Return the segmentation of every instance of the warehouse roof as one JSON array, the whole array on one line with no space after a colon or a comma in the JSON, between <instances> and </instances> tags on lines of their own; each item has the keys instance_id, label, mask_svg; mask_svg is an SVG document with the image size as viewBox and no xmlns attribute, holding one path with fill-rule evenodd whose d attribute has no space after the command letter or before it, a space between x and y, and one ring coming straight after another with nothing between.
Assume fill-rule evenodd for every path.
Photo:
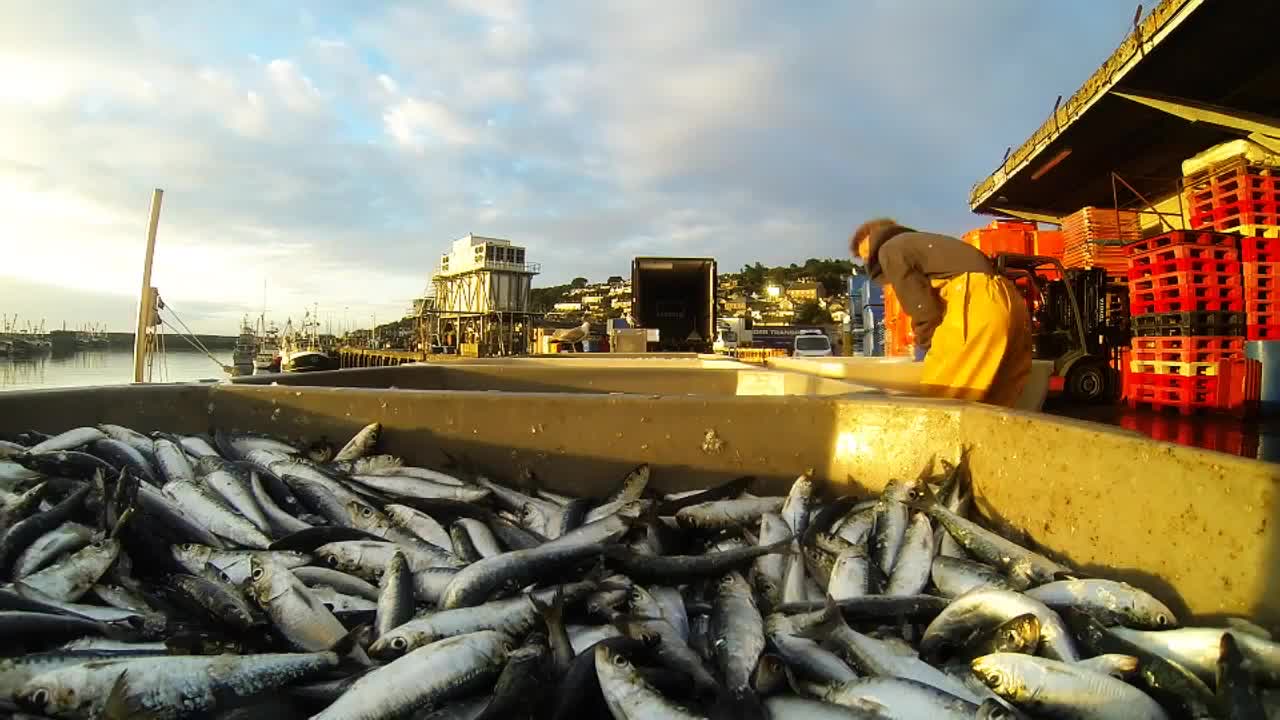
<instances>
[{"instance_id":1,"label":"warehouse roof","mask_svg":"<svg viewBox=\"0 0 1280 720\"><path fill-rule=\"evenodd\" d=\"M1280 116L1280 53L1272 42L1261 40L1280 20L1280 3L1239 0L1163 0L1135 29L1118 49L1022 146L1013 150L998 170L974 186L969 202L974 211L997 214L1010 209L1060 217L1087 205L1113 206L1112 170L1147 197L1169 195L1181 174L1180 162L1216 144L1249 135L1249 131L1209 123L1202 111L1197 123L1153 106L1163 99L1181 108L1210 105L1223 112L1260 115L1261 124ZM1118 93L1145 97L1147 104ZM1131 193L1120 202L1135 200Z\"/></svg>"}]
</instances>

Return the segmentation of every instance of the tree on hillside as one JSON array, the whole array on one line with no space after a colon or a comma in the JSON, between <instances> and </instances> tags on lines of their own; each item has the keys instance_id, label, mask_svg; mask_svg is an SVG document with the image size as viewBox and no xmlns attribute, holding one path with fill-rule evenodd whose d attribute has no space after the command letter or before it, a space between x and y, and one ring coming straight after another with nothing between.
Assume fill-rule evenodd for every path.
<instances>
[{"instance_id":1,"label":"tree on hillside","mask_svg":"<svg viewBox=\"0 0 1280 720\"><path fill-rule=\"evenodd\" d=\"M568 285L561 285L544 288L532 288L530 292L530 305L532 310L536 312L547 312L551 310L556 303L563 301L570 286Z\"/></svg>"},{"instance_id":2,"label":"tree on hillside","mask_svg":"<svg viewBox=\"0 0 1280 720\"><path fill-rule=\"evenodd\" d=\"M582 277L575 277L571 282L571 287L576 289L581 288L585 288L589 283L589 279Z\"/></svg>"},{"instance_id":3,"label":"tree on hillside","mask_svg":"<svg viewBox=\"0 0 1280 720\"><path fill-rule=\"evenodd\" d=\"M834 321L829 311L821 306L815 301L809 301L803 303L796 307L795 312L795 323L803 325L809 325L832 324Z\"/></svg>"},{"instance_id":4,"label":"tree on hillside","mask_svg":"<svg viewBox=\"0 0 1280 720\"><path fill-rule=\"evenodd\" d=\"M753 265L744 265L739 276L739 286L744 294L757 294L763 291L766 279L766 269L761 263L757 262Z\"/></svg>"}]
</instances>

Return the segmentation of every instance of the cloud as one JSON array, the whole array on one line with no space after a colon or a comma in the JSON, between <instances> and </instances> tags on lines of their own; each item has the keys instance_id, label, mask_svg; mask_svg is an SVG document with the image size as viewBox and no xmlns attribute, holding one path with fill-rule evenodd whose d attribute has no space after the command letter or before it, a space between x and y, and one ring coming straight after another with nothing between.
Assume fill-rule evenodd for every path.
<instances>
[{"instance_id":1,"label":"cloud","mask_svg":"<svg viewBox=\"0 0 1280 720\"><path fill-rule=\"evenodd\" d=\"M414 98L405 98L392 104L384 113L383 118L388 134L403 147L420 152L433 142L440 142L453 145L465 145L477 142L480 136L477 130L466 123L442 103Z\"/></svg>"},{"instance_id":2,"label":"cloud","mask_svg":"<svg viewBox=\"0 0 1280 720\"><path fill-rule=\"evenodd\" d=\"M165 187L155 282L175 308L222 307L223 312L200 312L201 331L228 332L240 315L261 306L264 278L271 311L297 317L309 305L389 318L421 292L439 255L452 239L471 231L527 244L547 283L624 273L635 254L712 255L725 271L755 260L774 263L841 254L849 228L869 215L892 214L919 226L958 233L981 222L966 211L968 188L1040 123L1058 93L1070 94L1123 36L1128 11L1085 3L1066 6L987 0L978 7L915 0L786 4L744 0L525 3L514 0L348 5L326 2L297 8L142 4L129 0L109 7L67 2L0 8L0 199L0 283L24 281L72 322L99 322L96 303L55 303L57 293L98 292L125 299L135 294L149 191Z\"/></svg>"}]
</instances>

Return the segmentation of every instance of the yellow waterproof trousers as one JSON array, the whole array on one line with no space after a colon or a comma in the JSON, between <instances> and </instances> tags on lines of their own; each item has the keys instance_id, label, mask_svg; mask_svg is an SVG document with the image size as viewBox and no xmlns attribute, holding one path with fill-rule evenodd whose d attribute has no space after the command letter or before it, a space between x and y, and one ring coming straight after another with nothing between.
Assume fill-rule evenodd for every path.
<instances>
[{"instance_id":1,"label":"yellow waterproof trousers","mask_svg":"<svg viewBox=\"0 0 1280 720\"><path fill-rule=\"evenodd\" d=\"M1029 315L1022 295L1008 278L976 273L966 273L949 279L932 281L945 306L944 317L934 333L930 348L924 359L922 382L927 393L942 397L971 400L1011 407L1018 401L1031 372L1032 344Z\"/></svg>"}]
</instances>

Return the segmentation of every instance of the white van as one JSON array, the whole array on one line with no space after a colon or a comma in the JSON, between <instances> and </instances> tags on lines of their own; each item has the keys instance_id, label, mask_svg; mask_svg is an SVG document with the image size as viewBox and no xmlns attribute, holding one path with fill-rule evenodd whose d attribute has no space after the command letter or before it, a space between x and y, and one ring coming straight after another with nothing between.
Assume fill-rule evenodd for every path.
<instances>
[{"instance_id":1,"label":"white van","mask_svg":"<svg viewBox=\"0 0 1280 720\"><path fill-rule=\"evenodd\" d=\"M830 357L834 355L832 345L829 338L819 330L804 330L794 338L793 357Z\"/></svg>"}]
</instances>

